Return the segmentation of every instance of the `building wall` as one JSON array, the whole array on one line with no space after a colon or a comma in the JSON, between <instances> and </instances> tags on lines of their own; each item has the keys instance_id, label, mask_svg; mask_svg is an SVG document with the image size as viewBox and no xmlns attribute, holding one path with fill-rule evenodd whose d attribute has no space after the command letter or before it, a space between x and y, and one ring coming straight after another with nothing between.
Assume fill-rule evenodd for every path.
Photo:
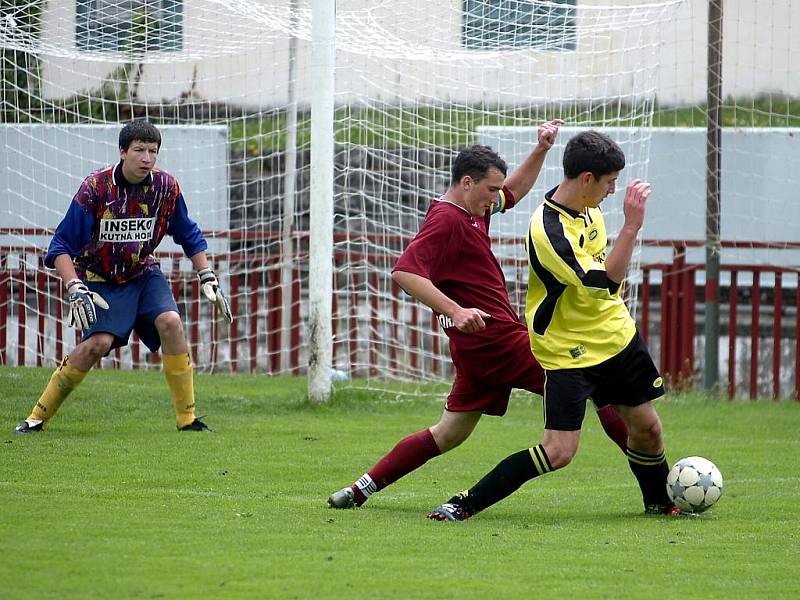
<instances>
[{"instance_id":1,"label":"building wall","mask_svg":"<svg viewBox=\"0 0 800 600\"><path fill-rule=\"evenodd\" d=\"M599 8L604 2L577 2L579 39L576 52L511 51L497 52L464 49L460 43L462 1L422 2L417 0L381 3L366 12L362 0L339 0L337 42L337 102L353 102L365 97L389 103L433 100L463 103L537 104L655 93L663 104L692 104L705 101L707 3L694 0L679 3L674 11L649 9L646 14L628 7L632 2L615 2L611 8ZM138 97L149 102L175 102L191 92L194 97L255 107L285 105L288 100L289 32L297 36L297 99L307 104L314 84L308 77L311 53L309 0L298 1L297 19L292 18L284 0L240 1L187 0L183 5L184 49L180 52L152 53L145 57ZM735 96L751 96L763 93L800 94L800 79L792 76L792 58L800 48L800 37L791 34L800 27L800 4L784 0L727 0L724 5L724 94ZM75 49L75 1L51 0L45 13L44 92L48 98L63 98L100 85L119 64L111 54L83 53ZM664 20L656 26L644 24L648 20Z\"/></svg>"}]
</instances>

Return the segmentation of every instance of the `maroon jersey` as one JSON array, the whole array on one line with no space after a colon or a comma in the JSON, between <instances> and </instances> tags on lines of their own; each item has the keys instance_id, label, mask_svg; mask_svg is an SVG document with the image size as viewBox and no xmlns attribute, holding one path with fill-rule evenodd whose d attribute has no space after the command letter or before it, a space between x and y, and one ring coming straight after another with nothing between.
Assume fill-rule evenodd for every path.
<instances>
[{"instance_id":1,"label":"maroon jersey","mask_svg":"<svg viewBox=\"0 0 800 600\"><path fill-rule=\"evenodd\" d=\"M412 273L428 279L443 293L464 308L478 308L491 315L484 330L473 333L463 333L456 328L447 316L436 314L437 319L449 338L451 355L459 376L482 379L488 377L497 378L497 384L506 379L500 374L507 370L509 360L519 360L516 356L509 356L509 347L514 346L522 331L527 336L527 330L510 304L503 272L492 250L488 231L491 215L488 211L483 217L473 217L464 209L448 201L440 200L432 202L419 231L395 264L394 270ZM504 200L500 205L505 210L516 203L510 191L504 187L502 193Z\"/></svg>"}]
</instances>

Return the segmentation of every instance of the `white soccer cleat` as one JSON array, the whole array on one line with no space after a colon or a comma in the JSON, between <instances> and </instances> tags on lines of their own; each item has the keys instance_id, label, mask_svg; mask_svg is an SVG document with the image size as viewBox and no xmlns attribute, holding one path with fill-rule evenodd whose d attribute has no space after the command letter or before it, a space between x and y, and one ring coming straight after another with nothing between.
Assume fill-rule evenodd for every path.
<instances>
[{"instance_id":1,"label":"white soccer cleat","mask_svg":"<svg viewBox=\"0 0 800 600\"><path fill-rule=\"evenodd\" d=\"M344 509L354 508L355 504L354 493L351 487L346 487L332 494L328 499L328 504L331 508Z\"/></svg>"}]
</instances>

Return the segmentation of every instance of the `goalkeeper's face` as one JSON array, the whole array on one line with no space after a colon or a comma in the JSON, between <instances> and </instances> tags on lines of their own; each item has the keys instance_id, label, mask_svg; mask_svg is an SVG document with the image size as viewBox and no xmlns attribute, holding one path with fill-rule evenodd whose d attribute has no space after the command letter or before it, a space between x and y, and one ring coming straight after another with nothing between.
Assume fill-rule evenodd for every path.
<instances>
[{"instance_id":1,"label":"goalkeeper's face","mask_svg":"<svg viewBox=\"0 0 800 600\"><path fill-rule=\"evenodd\" d=\"M505 180L503 173L494 167L490 167L487 171L485 176L477 181L466 175L462 181L465 192L464 196L465 208L474 216L484 216L498 200L498 192L501 190Z\"/></svg>"},{"instance_id":2,"label":"goalkeeper's face","mask_svg":"<svg viewBox=\"0 0 800 600\"><path fill-rule=\"evenodd\" d=\"M123 162L122 169L126 180L132 183L138 183L144 180L154 167L157 159L159 147L158 143L152 142L146 142L139 140L133 140L127 150L120 150L120 156Z\"/></svg>"}]
</instances>

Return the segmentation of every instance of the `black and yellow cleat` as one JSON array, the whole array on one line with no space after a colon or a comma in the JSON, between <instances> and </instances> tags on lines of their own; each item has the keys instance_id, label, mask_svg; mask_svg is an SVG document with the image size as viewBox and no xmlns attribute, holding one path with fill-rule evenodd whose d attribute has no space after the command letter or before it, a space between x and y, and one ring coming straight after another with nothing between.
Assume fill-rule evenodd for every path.
<instances>
[{"instance_id":1,"label":"black and yellow cleat","mask_svg":"<svg viewBox=\"0 0 800 600\"><path fill-rule=\"evenodd\" d=\"M645 506L645 514L648 515L679 516L689 514L679 508L679 507L672 504L664 505L653 504Z\"/></svg>"},{"instance_id":2,"label":"black and yellow cleat","mask_svg":"<svg viewBox=\"0 0 800 600\"><path fill-rule=\"evenodd\" d=\"M470 518L472 515L469 510L465 507L463 501L467 494L462 492L453 497L447 502L434 509L427 514L427 519L441 521L464 521Z\"/></svg>"},{"instance_id":3,"label":"black and yellow cleat","mask_svg":"<svg viewBox=\"0 0 800 600\"><path fill-rule=\"evenodd\" d=\"M441 521L466 521L471 515L461 505L454 503L444 503L427 514L427 519Z\"/></svg>"}]
</instances>

